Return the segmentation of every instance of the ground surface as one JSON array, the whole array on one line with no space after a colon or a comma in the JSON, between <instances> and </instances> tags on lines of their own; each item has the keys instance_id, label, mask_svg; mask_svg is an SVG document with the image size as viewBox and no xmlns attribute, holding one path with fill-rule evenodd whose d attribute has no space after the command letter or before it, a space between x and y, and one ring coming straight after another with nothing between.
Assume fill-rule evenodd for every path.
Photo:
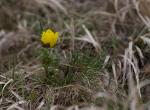
<instances>
[{"instance_id":1,"label":"ground surface","mask_svg":"<svg viewBox=\"0 0 150 110\"><path fill-rule=\"evenodd\" d=\"M150 23L150 15L149 0L31 0L1 0L0 3L0 110L51 110L64 110L62 109L75 110L145 110L150 109L149 103L150 99L150 35L149 31ZM43 47L40 41L42 29L50 28L59 32L59 39L56 46L52 49Z\"/></svg>"}]
</instances>

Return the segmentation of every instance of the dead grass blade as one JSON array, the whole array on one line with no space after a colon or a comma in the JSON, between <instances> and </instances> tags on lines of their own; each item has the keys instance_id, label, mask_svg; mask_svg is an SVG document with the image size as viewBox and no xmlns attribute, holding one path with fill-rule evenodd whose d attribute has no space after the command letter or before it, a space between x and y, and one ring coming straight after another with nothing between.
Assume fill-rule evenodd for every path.
<instances>
[{"instance_id":1,"label":"dead grass blade","mask_svg":"<svg viewBox=\"0 0 150 110\"><path fill-rule=\"evenodd\" d=\"M87 34L83 37L81 38L74 38L77 40L85 41L92 44L95 48L97 52L100 50L101 50L100 44L95 40L91 33L85 25L82 25L83 28L86 33Z\"/></svg>"},{"instance_id":2,"label":"dead grass blade","mask_svg":"<svg viewBox=\"0 0 150 110\"><path fill-rule=\"evenodd\" d=\"M67 15L68 13L67 9L60 3L62 1L58 0L34 0L38 3L40 4L38 5L44 5L48 6L53 9L56 10L58 9Z\"/></svg>"},{"instance_id":3,"label":"dead grass blade","mask_svg":"<svg viewBox=\"0 0 150 110\"><path fill-rule=\"evenodd\" d=\"M149 1L147 0L133 0L133 3L135 8L137 12L139 17L142 21L147 27L148 28L150 28L150 20L149 15L150 11L149 10Z\"/></svg>"},{"instance_id":4,"label":"dead grass blade","mask_svg":"<svg viewBox=\"0 0 150 110\"><path fill-rule=\"evenodd\" d=\"M14 79L9 79L11 80L8 80L5 84L2 89L2 96L4 92L4 91L8 84L9 84L14 81L12 80Z\"/></svg>"},{"instance_id":5,"label":"dead grass blade","mask_svg":"<svg viewBox=\"0 0 150 110\"><path fill-rule=\"evenodd\" d=\"M140 58L140 60L142 64L143 66L144 64L144 56L141 50L138 46L135 46L137 51Z\"/></svg>"},{"instance_id":6,"label":"dead grass blade","mask_svg":"<svg viewBox=\"0 0 150 110\"><path fill-rule=\"evenodd\" d=\"M6 84L4 83L6 82L1 82L0 80L0 85Z\"/></svg>"},{"instance_id":7,"label":"dead grass blade","mask_svg":"<svg viewBox=\"0 0 150 110\"><path fill-rule=\"evenodd\" d=\"M17 102L8 107L7 110L11 110L15 109L20 110L26 110L22 108L18 106L18 105L26 103L25 101L20 101L18 102Z\"/></svg>"},{"instance_id":8,"label":"dead grass blade","mask_svg":"<svg viewBox=\"0 0 150 110\"><path fill-rule=\"evenodd\" d=\"M114 77L116 84L117 85L118 85L117 76L115 63L113 61L112 64L112 68Z\"/></svg>"},{"instance_id":9,"label":"dead grass blade","mask_svg":"<svg viewBox=\"0 0 150 110\"><path fill-rule=\"evenodd\" d=\"M142 98L141 97L140 85L139 76L140 70L138 66L138 62L134 54L133 47L133 42L131 42L130 41L129 46L125 51L125 55L123 56L124 60L124 67L123 76L125 81L125 76L127 76L128 85L129 89L129 93L130 109L133 110L137 110L137 105L139 101L138 97ZM134 80L135 79L136 79L136 85ZM141 57L142 57L142 54L140 53ZM140 49L137 50L140 52L142 52L138 50ZM135 78L133 77L135 76Z\"/></svg>"},{"instance_id":10,"label":"dead grass blade","mask_svg":"<svg viewBox=\"0 0 150 110\"><path fill-rule=\"evenodd\" d=\"M150 79L147 79L143 81L140 83L140 88L142 88L148 85L150 85Z\"/></svg>"},{"instance_id":11,"label":"dead grass blade","mask_svg":"<svg viewBox=\"0 0 150 110\"><path fill-rule=\"evenodd\" d=\"M132 65L134 64L130 63L132 62L133 54L133 43L131 42L129 43L128 54L128 59L130 62L128 62L128 76L127 74L128 81L129 93L130 107L131 110L137 110L137 106L136 108L137 104L137 94L134 90L133 88L135 88L134 79L133 78Z\"/></svg>"},{"instance_id":12,"label":"dead grass blade","mask_svg":"<svg viewBox=\"0 0 150 110\"><path fill-rule=\"evenodd\" d=\"M36 110L41 110L42 106L46 103L45 102L43 99L38 106Z\"/></svg>"},{"instance_id":13,"label":"dead grass blade","mask_svg":"<svg viewBox=\"0 0 150 110\"><path fill-rule=\"evenodd\" d=\"M54 4L67 15L68 13L67 9L60 3L60 0L52 0L50 1Z\"/></svg>"},{"instance_id":14,"label":"dead grass blade","mask_svg":"<svg viewBox=\"0 0 150 110\"><path fill-rule=\"evenodd\" d=\"M24 99L20 96L15 92L11 90L10 92L20 101L21 101Z\"/></svg>"},{"instance_id":15,"label":"dead grass blade","mask_svg":"<svg viewBox=\"0 0 150 110\"><path fill-rule=\"evenodd\" d=\"M150 38L149 38L145 36L142 36L140 37L144 42L145 43L150 47Z\"/></svg>"},{"instance_id":16,"label":"dead grass blade","mask_svg":"<svg viewBox=\"0 0 150 110\"><path fill-rule=\"evenodd\" d=\"M102 68L104 69L108 62L110 58L110 55L107 55L104 61L103 67Z\"/></svg>"}]
</instances>

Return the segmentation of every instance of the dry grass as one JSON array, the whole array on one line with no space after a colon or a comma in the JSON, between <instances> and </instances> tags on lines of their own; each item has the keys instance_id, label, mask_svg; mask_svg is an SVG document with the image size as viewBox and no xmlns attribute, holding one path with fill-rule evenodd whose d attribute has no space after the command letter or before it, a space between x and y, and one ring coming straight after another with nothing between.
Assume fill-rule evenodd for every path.
<instances>
[{"instance_id":1,"label":"dry grass","mask_svg":"<svg viewBox=\"0 0 150 110\"><path fill-rule=\"evenodd\" d=\"M0 3L0 81L0 110L80 110L146 110L150 109L149 102L150 104L150 36L149 32L150 24L150 15L149 0L92 0L34 0L30 1L22 0L16 2L16 0L1 0ZM44 68L42 65L41 58L38 51L42 48L40 42L40 35L41 31L40 26L40 22L44 28L50 27L60 32L60 38L58 44L54 50L54 55L51 56L51 61L59 60L59 65L51 63L50 72L56 73L56 77L51 77L45 78L45 73Z\"/></svg>"}]
</instances>

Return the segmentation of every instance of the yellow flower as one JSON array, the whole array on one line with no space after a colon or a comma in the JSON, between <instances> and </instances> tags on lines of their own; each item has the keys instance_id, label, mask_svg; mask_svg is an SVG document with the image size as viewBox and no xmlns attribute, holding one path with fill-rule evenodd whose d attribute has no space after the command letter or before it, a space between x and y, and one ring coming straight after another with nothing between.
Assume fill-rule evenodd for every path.
<instances>
[{"instance_id":1,"label":"yellow flower","mask_svg":"<svg viewBox=\"0 0 150 110\"><path fill-rule=\"evenodd\" d=\"M52 48L56 45L58 37L58 32L54 32L50 29L46 29L48 30L43 31L41 37L41 42L45 45L49 45L50 47L51 48Z\"/></svg>"}]
</instances>

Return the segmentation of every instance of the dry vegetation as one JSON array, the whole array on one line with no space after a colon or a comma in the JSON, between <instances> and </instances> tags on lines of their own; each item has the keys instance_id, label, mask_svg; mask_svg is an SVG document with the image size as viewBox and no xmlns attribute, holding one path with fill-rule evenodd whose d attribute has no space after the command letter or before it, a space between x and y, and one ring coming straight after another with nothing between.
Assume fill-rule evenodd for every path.
<instances>
[{"instance_id":1,"label":"dry vegetation","mask_svg":"<svg viewBox=\"0 0 150 110\"><path fill-rule=\"evenodd\" d=\"M0 0L0 110L83 110L150 110L150 6L150 0ZM40 40L40 35L41 31L40 24L45 28L52 28L60 33L58 45L53 49L53 53L47 53L48 49L44 49L41 45Z\"/></svg>"}]
</instances>

